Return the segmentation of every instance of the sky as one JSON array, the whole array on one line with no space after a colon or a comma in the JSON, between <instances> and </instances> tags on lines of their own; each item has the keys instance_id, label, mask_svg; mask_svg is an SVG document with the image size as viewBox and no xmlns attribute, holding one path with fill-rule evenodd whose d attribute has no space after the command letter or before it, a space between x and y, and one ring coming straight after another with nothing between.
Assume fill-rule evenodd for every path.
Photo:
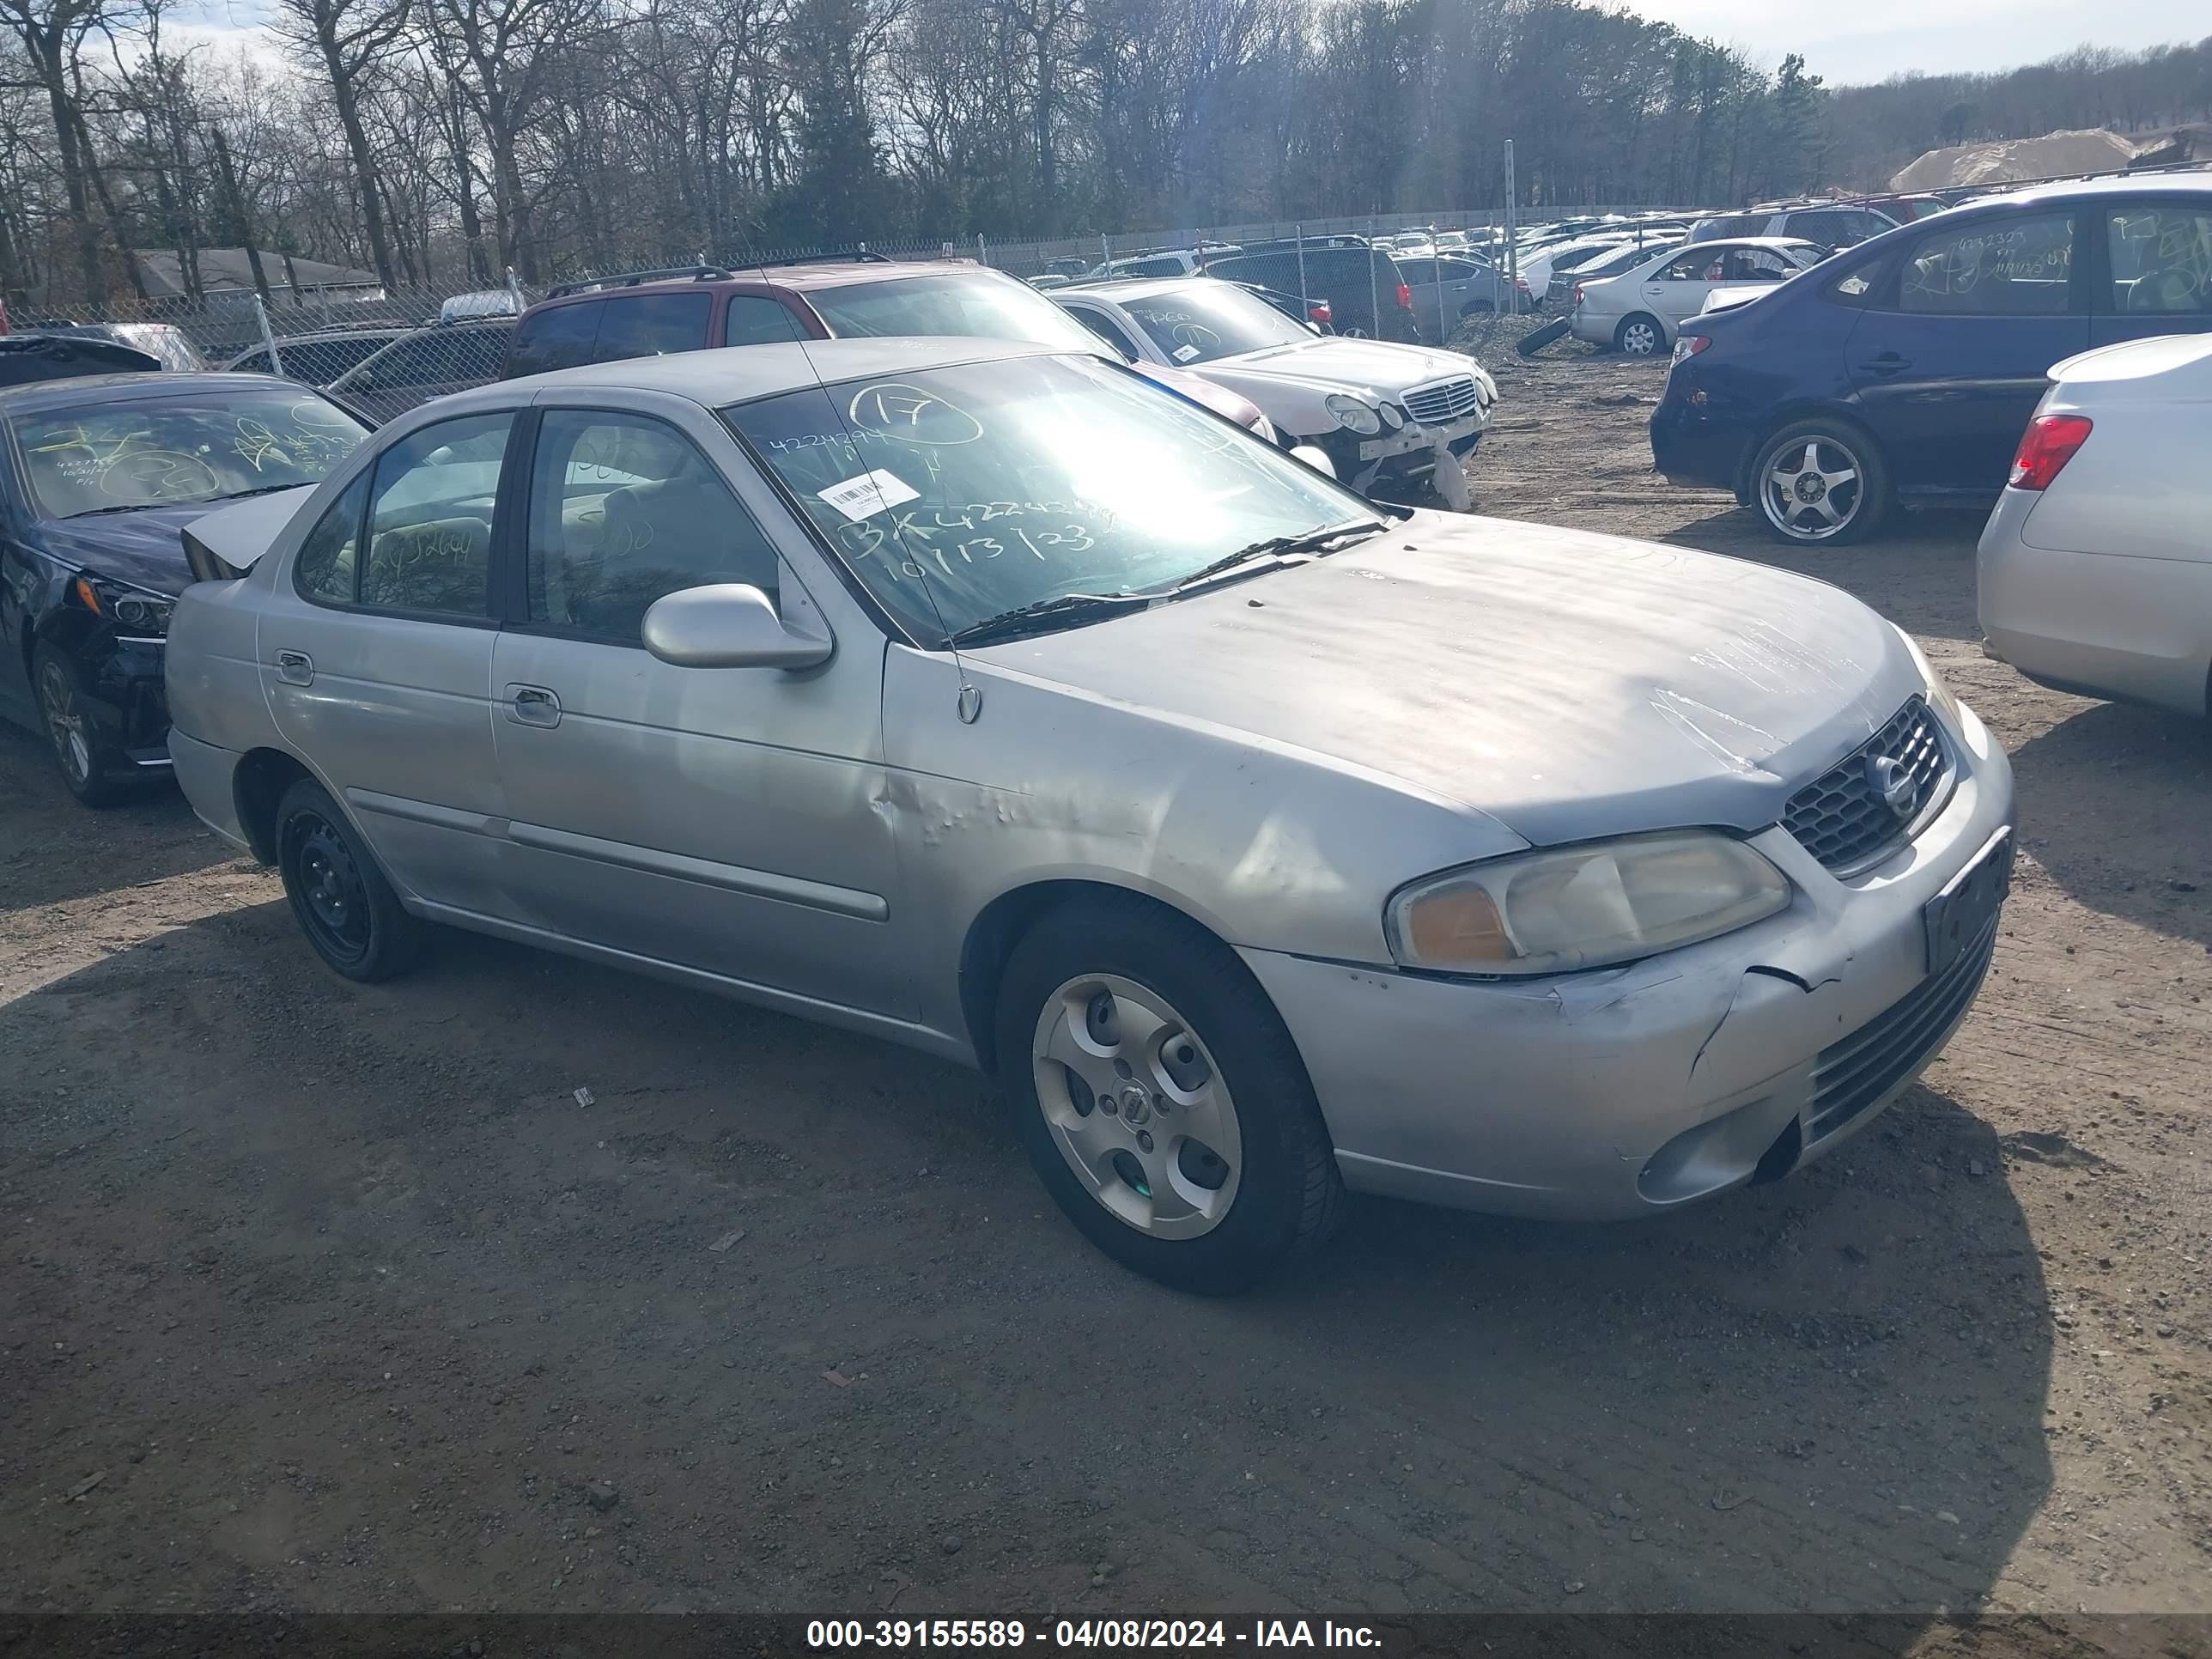
<instances>
[{"instance_id":1,"label":"sky","mask_svg":"<svg viewBox=\"0 0 2212 1659\"><path fill-rule=\"evenodd\" d=\"M1833 0L1621 0L1622 9L1739 47L1772 67L1790 51L1805 54L1809 70L1832 85L1875 82L1905 72L1990 71L2043 61L2085 43L2126 51L2212 36L2212 13L2202 0L2098 0L2093 9L2078 0L1854 0L1840 6Z\"/></svg>"}]
</instances>

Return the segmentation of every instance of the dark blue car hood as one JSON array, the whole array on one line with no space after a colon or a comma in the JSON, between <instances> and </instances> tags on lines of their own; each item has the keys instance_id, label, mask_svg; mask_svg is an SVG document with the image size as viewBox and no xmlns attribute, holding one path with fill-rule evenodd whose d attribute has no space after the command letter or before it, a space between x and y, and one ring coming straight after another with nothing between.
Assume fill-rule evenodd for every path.
<instances>
[{"instance_id":1,"label":"dark blue car hood","mask_svg":"<svg viewBox=\"0 0 2212 1659\"><path fill-rule=\"evenodd\" d=\"M222 503L202 501L145 507L129 512L41 522L31 534L35 545L67 563L166 595L178 594L192 579L179 537L183 526L219 507Z\"/></svg>"}]
</instances>

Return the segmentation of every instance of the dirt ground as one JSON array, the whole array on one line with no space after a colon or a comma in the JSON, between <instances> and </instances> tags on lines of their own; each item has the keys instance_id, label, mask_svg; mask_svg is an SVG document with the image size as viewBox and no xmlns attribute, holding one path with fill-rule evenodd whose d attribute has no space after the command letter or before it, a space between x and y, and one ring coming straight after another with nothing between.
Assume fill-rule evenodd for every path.
<instances>
[{"instance_id":1,"label":"dirt ground","mask_svg":"<svg viewBox=\"0 0 2212 1659\"><path fill-rule=\"evenodd\" d=\"M1503 1222L1370 1201L1319 1270L1238 1302L1185 1300L1114 1268L1051 1212L975 1079L900 1050L515 947L456 935L411 980L359 988L319 968L271 877L231 859L172 793L100 816L70 805L30 737L0 734L0 1610L769 1609L817 1613L1111 1614L1201 1605L1310 1615L1424 1609L2212 1611L2212 1178L2203 1130L2212 1058L2212 737L2185 720L2046 693L1978 653L1969 520L1918 520L1869 548L1786 559L1726 497L1673 489L1651 475L1643 428L1663 369L1559 346L1529 364L1492 350L1505 401L1473 472L1479 510L1685 544L1814 571L1899 619L2006 741L2018 773L2024 855L1991 979L1951 1049L1873 1130L1805 1175L1651 1224L1598 1228Z\"/></svg>"}]
</instances>

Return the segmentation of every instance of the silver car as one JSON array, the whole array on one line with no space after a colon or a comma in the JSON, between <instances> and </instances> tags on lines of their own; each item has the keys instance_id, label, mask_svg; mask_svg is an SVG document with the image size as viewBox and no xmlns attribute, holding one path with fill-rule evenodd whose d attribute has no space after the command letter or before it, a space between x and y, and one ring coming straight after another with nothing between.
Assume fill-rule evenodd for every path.
<instances>
[{"instance_id":1,"label":"silver car","mask_svg":"<svg viewBox=\"0 0 2212 1659\"><path fill-rule=\"evenodd\" d=\"M872 337L617 362L463 392L395 421L289 511L273 495L201 520L167 649L175 770L204 819L280 870L301 929L331 968L361 981L397 973L435 921L561 950L893 1039L994 1073L1042 1179L1082 1231L1124 1263L1180 1286L1233 1290L1322 1239L1347 1188L1540 1216L1644 1216L1794 1168L1846 1139L1931 1060L1967 1010L1990 957L2009 865L2013 790L2003 752L1900 631L1838 589L1758 565L1565 530L1376 507L1234 425L1096 357L981 342Z\"/></svg>"}]
</instances>

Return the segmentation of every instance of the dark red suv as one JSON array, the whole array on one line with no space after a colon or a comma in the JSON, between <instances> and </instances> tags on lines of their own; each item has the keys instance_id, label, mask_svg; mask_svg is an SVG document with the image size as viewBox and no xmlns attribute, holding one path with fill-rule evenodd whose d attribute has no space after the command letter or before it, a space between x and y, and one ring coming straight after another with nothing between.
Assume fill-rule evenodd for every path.
<instances>
[{"instance_id":1,"label":"dark red suv","mask_svg":"<svg viewBox=\"0 0 2212 1659\"><path fill-rule=\"evenodd\" d=\"M702 349L849 336L950 335L1024 338L1091 351L1096 343L1079 325L1042 295L1006 274L965 261L907 263L863 254L848 261L641 272L559 289L525 313L513 332L501 379L591 363Z\"/></svg>"},{"instance_id":2,"label":"dark red suv","mask_svg":"<svg viewBox=\"0 0 2212 1659\"><path fill-rule=\"evenodd\" d=\"M843 261L641 271L558 289L522 314L511 334L501 380L593 363L691 350L815 338L896 336L945 336L1026 341L1095 356L1104 355L1097 337L1047 296L1007 274L968 261L897 262L863 253ZM1273 441L1281 441L1255 406L1239 394L1183 370L1140 363L1137 372Z\"/></svg>"}]
</instances>

